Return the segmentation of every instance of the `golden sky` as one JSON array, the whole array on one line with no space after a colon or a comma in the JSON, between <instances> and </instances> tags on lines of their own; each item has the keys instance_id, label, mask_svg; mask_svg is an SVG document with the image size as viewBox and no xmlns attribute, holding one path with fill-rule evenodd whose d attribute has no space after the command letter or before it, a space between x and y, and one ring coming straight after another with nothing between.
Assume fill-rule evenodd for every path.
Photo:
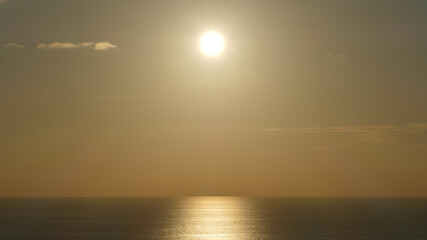
<instances>
[{"instance_id":1,"label":"golden sky","mask_svg":"<svg viewBox=\"0 0 427 240\"><path fill-rule=\"evenodd\" d=\"M0 0L0 196L167 196L190 195L321 196L427 196L427 6L425 1L410 0L346 1L331 0L283 1L214 1L60 0ZM225 50L218 57L207 57L199 49L199 39L207 31L218 31L225 39Z\"/></svg>"}]
</instances>

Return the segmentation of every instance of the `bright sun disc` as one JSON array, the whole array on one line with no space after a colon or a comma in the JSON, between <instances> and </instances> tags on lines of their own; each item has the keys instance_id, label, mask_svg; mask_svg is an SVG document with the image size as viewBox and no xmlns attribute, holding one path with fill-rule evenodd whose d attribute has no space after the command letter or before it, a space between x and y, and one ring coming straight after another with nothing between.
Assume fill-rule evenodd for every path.
<instances>
[{"instance_id":1,"label":"bright sun disc","mask_svg":"<svg viewBox=\"0 0 427 240\"><path fill-rule=\"evenodd\" d=\"M202 50L206 55L211 56L216 56L220 54L224 49L224 41L223 37L219 34L215 32L209 32L205 34L204 34L200 42L200 46Z\"/></svg>"}]
</instances>

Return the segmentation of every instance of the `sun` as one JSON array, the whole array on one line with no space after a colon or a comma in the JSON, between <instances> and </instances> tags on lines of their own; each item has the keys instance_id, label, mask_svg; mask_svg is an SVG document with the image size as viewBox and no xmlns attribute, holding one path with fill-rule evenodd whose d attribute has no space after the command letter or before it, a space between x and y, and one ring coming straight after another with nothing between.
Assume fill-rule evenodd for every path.
<instances>
[{"instance_id":1,"label":"sun","mask_svg":"<svg viewBox=\"0 0 427 240\"><path fill-rule=\"evenodd\" d=\"M224 49L224 39L219 33L215 32L206 32L202 37L200 41L200 47L204 54L205 54L209 56L216 56L222 53Z\"/></svg>"}]
</instances>

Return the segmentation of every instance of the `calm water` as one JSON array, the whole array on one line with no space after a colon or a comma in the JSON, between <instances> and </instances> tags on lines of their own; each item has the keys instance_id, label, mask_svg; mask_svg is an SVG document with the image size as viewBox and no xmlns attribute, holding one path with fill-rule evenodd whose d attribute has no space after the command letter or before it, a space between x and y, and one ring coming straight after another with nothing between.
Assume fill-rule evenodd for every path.
<instances>
[{"instance_id":1,"label":"calm water","mask_svg":"<svg viewBox=\"0 0 427 240\"><path fill-rule=\"evenodd\" d=\"M303 240L333 239L354 240L427 240L427 199L396 199L320 198L256 198L196 197L194 198L155 198L111 199L0 199L0 240L26 239L37 240L41 239L56 240L85 240L170 239L179 240L206 239L241 240L270 239Z\"/></svg>"}]
</instances>

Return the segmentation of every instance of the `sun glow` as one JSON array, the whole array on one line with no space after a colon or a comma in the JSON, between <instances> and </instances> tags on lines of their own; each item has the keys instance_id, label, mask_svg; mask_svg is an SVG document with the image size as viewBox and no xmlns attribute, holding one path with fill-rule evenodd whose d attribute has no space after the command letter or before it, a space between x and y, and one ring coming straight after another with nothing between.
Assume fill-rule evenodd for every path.
<instances>
[{"instance_id":1,"label":"sun glow","mask_svg":"<svg viewBox=\"0 0 427 240\"><path fill-rule=\"evenodd\" d=\"M222 36L218 33L214 32L209 32L205 34L204 34L200 41L200 46L201 50L207 55L210 56L216 56L222 53L224 49L224 40Z\"/></svg>"}]
</instances>

